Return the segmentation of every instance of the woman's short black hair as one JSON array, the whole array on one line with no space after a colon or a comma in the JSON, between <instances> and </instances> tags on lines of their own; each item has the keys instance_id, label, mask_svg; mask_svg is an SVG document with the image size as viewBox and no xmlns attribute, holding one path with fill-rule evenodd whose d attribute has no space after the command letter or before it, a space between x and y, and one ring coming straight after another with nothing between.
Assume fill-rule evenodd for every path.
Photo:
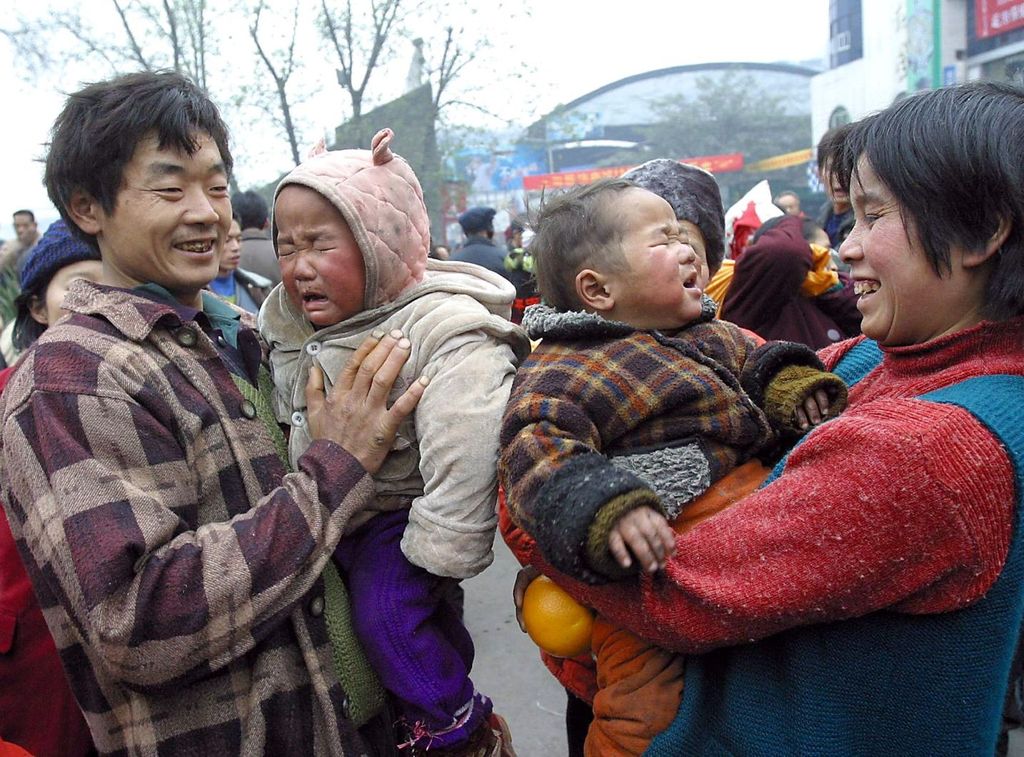
<instances>
[{"instance_id":1,"label":"woman's short black hair","mask_svg":"<svg viewBox=\"0 0 1024 757\"><path fill-rule=\"evenodd\" d=\"M45 287L41 294L35 291L22 291L15 300L15 321L12 331L12 343L16 352L22 352L37 340L46 329L48 325L40 323L32 317L31 308L34 298L45 295Z\"/></svg>"},{"instance_id":2,"label":"woman's short black hair","mask_svg":"<svg viewBox=\"0 0 1024 757\"><path fill-rule=\"evenodd\" d=\"M174 71L133 73L90 85L70 96L53 126L44 179L50 199L73 230L77 228L66 211L73 192L80 189L96 200L107 213L113 213L126 165L130 162L139 143L148 135L155 134L160 148L176 148L192 156L199 147L198 138L205 133L215 142L229 177L233 164L228 145L227 129L215 105L201 89L187 78ZM95 239L86 239L95 246Z\"/></svg>"},{"instance_id":3,"label":"woman's short black hair","mask_svg":"<svg viewBox=\"0 0 1024 757\"><path fill-rule=\"evenodd\" d=\"M829 157L847 191L857 174L857 163L863 156L898 202L907 227L917 234L931 267L941 276L950 271L952 247L981 251L1004 222L1009 224L1009 235L997 253L986 293L985 316L999 320L1024 314L1024 90L1004 83L973 82L912 95L855 124Z\"/></svg>"}]
</instances>

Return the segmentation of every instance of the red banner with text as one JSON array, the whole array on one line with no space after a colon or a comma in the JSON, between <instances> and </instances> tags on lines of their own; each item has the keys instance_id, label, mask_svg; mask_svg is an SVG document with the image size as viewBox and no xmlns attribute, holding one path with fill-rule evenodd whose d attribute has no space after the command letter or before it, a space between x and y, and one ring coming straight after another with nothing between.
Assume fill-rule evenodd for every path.
<instances>
[{"instance_id":1,"label":"red banner with text","mask_svg":"<svg viewBox=\"0 0 1024 757\"><path fill-rule=\"evenodd\" d=\"M975 0L975 7L976 35L979 40L995 36L1011 30L1024 27L1024 0Z\"/></svg>"},{"instance_id":2,"label":"red banner with text","mask_svg":"<svg viewBox=\"0 0 1024 757\"><path fill-rule=\"evenodd\" d=\"M523 177L524 189L531 191L549 188L565 188L582 184L587 184L601 179L618 177L635 166L629 165L623 166L605 167L565 172L529 175ZM728 154L683 158L680 162L696 165L714 174L741 171L745 165L742 152Z\"/></svg>"}]
</instances>

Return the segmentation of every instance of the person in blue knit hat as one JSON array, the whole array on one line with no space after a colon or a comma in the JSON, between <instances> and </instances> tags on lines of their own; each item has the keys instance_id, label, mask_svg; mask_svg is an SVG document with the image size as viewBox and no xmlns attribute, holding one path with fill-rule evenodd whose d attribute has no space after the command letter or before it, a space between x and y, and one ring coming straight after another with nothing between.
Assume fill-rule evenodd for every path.
<instances>
[{"instance_id":1,"label":"person in blue knit hat","mask_svg":"<svg viewBox=\"0 0 1024 757\"><path fill-rule=\"evenodd\" d=\"M26 260L19 276L21 293L15 302L16 312L13 334L13 346L17 354L26 349L51 325L64 314L61 305L65 293L73 280L84 279L95 282L100 280L102 270L99 251L71 233L63 219L52 223Z\"/></svg>"}]
</instances>

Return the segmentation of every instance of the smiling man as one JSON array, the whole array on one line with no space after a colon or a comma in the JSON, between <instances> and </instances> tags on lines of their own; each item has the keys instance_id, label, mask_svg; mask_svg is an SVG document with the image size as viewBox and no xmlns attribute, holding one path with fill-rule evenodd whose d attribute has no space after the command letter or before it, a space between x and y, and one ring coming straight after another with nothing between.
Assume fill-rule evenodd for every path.
<instances>
[{"instance_id":1,"label":"smiling man","mask_svg":"<svg viewBox=\"0 0 1024 757\"><path fill-rule=\"evenodd\" d=\"M63 302L70 316L48 330L27 355L2 397L3 504L75 694L100 753L165 754L362 754L387 741L378 712L355 706L374 697L341 682L332 651L348 641L327 617L336 618L339 581L321 575L347 523L374 495L371 477L423 390L419 381L388 410L385 398L410 348L398 332L368 340L356 353L368 371L345 373L326 397L319 373L309 379L307 423L314 441L291 473L281 458L285 443L268 404L269 375L251 319L202 289L214 278L231 219L228 185L232 164L225 127L213 103L188 80L174 73L142 73L92 85L70 96L56 123L45 172L49 196L69 225L101 252L104 283L76 282Z\"/></svg>"}]
</instances>

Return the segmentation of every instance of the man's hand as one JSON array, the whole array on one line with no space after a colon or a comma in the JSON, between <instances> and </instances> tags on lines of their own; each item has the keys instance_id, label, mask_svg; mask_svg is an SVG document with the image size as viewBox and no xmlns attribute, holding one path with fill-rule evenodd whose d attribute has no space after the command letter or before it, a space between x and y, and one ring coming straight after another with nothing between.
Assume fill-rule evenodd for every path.
<instances>
[{"instance_id":1,"label":"man's hand","mask_svg":"<svg viewBox=\"0 0 1024 757\"><path fill-rule=\"evenodd\" d=\"M664 568L667 558L675 552L675 534L663 515L649 507L640 507L629 512L616 522L609 535L609 549L622 568L630 568L634 557L642 569L650 573Z\"/></svg>"},{"instance_id":2,"label":"man's hand","mask_svg":"<svg viewBox=\"0 0 1024 757\"><path fill-rule=\"evenodd\" d=\"M516 618L522 632L527 633L522 614L522 611L525 593L530 583L540 575L540 571L535 567L528 565L520 569L516 577L513 589L513 596Z\"/></svg>"},{"instance_id":3,"label":"man's hand","mask_svg":"<svg viewBox=\"0 0 1024 757\"><path fill-rule=\"evenodd\" d=\"M329 393L325 393L323 374L317 365L311 368L306 387L307 419L312 439L324 438L336 442L354 456L369 473L376 473L390 449L400 423L414 410L428 382L427 377L419 377L391 407L387 408L387 397L410 353L410 343L397 329L387 335L367 338L355 352Z\"/></svg>"},{"instance_id":4,"label":"man's hand","mask_svg":"<svg viewBox=\"0 0 1024 757\"><path fill-rule=\"evenodd\" d=\"M805 431L829 419L830 405L828 394L825 389L818 389L803 400L802 407L798 406L796 410L796 420L799 427Z\"/></svg>"}]
</instances>

